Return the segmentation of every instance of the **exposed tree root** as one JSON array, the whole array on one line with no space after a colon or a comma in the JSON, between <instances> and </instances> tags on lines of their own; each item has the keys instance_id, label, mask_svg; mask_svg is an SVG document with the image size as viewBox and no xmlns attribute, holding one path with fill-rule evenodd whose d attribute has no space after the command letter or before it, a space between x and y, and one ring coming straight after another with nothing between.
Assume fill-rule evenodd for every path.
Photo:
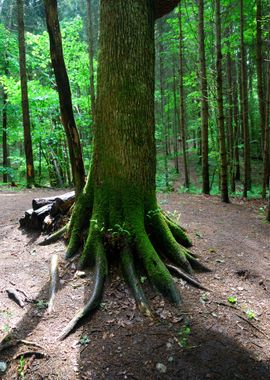
<instances>
[{"instance_id":1,"label":"exposed tree root","mask_svg":"<svg viewBox=\"0 0 270 380\"><path fill-rule=\"evenodd\" d=\"M77 326L80 321L81 321L90 314L90 312L97 308L99 306L102 295L103 289L107 274L107 260L102 240L99 235L95 241L95 252L93 252L95 257L95 268L96 268L94 289L90 299L86 304L74 317L62 331L58 337L58 340L62 340L66 338Z\"/></svg>"},{"instance_id":2,"label":"exposed tree root","mask_svg":"<svg viewBox=\"0 0 270 380\"><path fill-rule=\"evenodd\" d=\"M135 268L135 261L142 264L152 285L175 305L181 305L181 298L177 287L170 272L172 271L193 286L205 290L209 290L193 277L193 268L202 271L210 271L187 249L192 244L182 229L157 207L153 208L146 212L141 207L136 207L127 200L127 209L118 206L118 196L110 198L108 204L101 203L103 207L100 207L100 199L93 204L93 196L87 195L85 191L75 205L70 223L62 229L45 240L46 243L54 241L68 231L69 243L66 253L66 259L72 258L83 244L83 250L80 260L80 267L94 266L95 272L94 289L90 299L61 332L58 339L63 340L77 327L80 322L99 306L107 273L107 257L112 251L119 257L123 274L130 288L139 309L145 316L151 316L151 309L145 296ZM162 261L161 257L165 258L166 264ZM88 237L84 243L83 236ZM124 221L121 225L119 221Z\"/></svg>"},{"instance_id":3,"label":"exposed tree root","mask_svg":"<svg viewBox=\"0 0 270 380\"><path fill-rule=\"evenodd\" d=\"M130 250L129 246L125 246L121 252L121 260L122 270L125 278L132 291L132 293L139 309L145 316L151 316L151 311L144 293L139 280L136 273L134 265L134 261L132 253Z\"/></svg>"},{"instance_id":4,"label":"exposed tree root","mask_svg":"<svg viewBox=\"0 0 270 380\"><path fill-rule=\"evenodd\" d=\"M166 265L168 269L173 271L174 272L181 278L186 281L193 286L200 289L208 291L212 291L211 290L202 285L200 282L195 279L184 272L179 268L175 266L170 264L166 264Z\"/></svg>"}]
</instances>

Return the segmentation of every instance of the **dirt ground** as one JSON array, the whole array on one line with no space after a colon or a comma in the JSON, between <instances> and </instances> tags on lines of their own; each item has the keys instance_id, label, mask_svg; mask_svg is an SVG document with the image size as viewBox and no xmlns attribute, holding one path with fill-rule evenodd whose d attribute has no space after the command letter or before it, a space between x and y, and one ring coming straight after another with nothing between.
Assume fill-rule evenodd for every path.
<instances>
[{"instance_id":1,"label":"dirt ground","mask_svg":"<svg viewBox=\"0 0 270 380\"><path fill-rule=\"evenodd\" d=\"M151 289L146 278L142 278L146 292L151 301L155 314L153 319L143 317L138 312L127 288L117 270L111 273L100 309L73 334L62 342L56 340L60 331L89 296L92 283L91 273L82 279L76 271L76 262L68 264L63 260L64 242L59 242L47 247L37 246L40 236L19 229L18 220L31 205L33 197L49 196L63 191L44 191L38 190L17 192L0 190L0 343L13 346L0 351L0 361L7 362L7 370L0 375L5 380L19 379L34 380L138 379L229 380L237 379L250 380L270 379L270 305L269 296L270 282L269 278L270 260L270 225L263 222L263 201L234 201L230 204L222 204L218 198L174 193L159 195L161 206L186 228L194 244L192 251L200 257L201 261L213 270L209 273L198 273L197 278L208 288L207 292L192 288L180 279L176 279L183 298L183 306L177 310L166 302ZM45 308L49 290L49 273L50 257L54 252L60 255L61 286L57 294L54 313L48 315ZM23 309L10 299L7 290L17 290L26 300ZM33 360L33 351L38 352ZM7 335L11 338L3 341Z\"/></svg>"}]
</instances>

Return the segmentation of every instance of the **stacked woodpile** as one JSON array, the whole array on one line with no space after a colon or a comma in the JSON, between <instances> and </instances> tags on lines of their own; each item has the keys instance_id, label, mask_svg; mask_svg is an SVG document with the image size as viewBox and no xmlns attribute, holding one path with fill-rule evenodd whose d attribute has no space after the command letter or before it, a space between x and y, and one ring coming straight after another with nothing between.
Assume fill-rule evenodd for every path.
<instances>
[{"instance_id":1,"label":"stacked woodpile","mask_svg":"<svg viewBox=\"0 0 270 380\"><path fill-rule=\"evenodd\" d=\"M20 219L20 226L27 229L42 230L47 232L51 232L60 227L63 222L63 218L66 218L69 214L73 204L75 200L75 193L76 192L72 191L56 197L38 198L33 199L32 204L32 208L25 211L24 217Z\"/></svg>"}]
</instances>

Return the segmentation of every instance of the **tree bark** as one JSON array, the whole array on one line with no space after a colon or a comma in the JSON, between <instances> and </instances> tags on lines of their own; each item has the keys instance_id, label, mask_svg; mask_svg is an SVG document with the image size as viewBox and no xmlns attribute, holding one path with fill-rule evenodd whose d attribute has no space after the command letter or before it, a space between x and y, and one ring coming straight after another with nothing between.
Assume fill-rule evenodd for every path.
<instances>
[{"instance_id":1,"label":"tree bark","mask_svg":"<svg viewBox=\"0 0 270 380\"><path fill-rule=\"evenodd\" d=\"M7 94L5 88L3 88L3 101L2 120L2 137L3 157L3 170L4 168L3 175L3 182L6 183L8 182L8 176L7 172L8 164L8 151L7 132Z\"/></svg>"},{"instance_id":2,"label":"tree bark","mask_svg":"<svg viewBox=\"0 0 270 380\"><path fill-rule=\"evenodd\" d=\"M227 176L227 158L226 147L225 134L224 119L223 96L223 90L222 67L222 61L221 38L221 25L220 4L220 0L216 0L216 11L215 15L216 25L216 59L217 81L217 97L218 117L219 139L220 161L221 188L221 201L228 203L229 201L228 189Z\"/></svg>"},{"instance_id":3,"label":"tree bark","mask_svg":"<svg viewBox=\"0 0 270 380\"><path fill-rule=\"evenodd\" d=\"M67 138L72 171L76 195L77 197L81 192L85 183L85 174L81 147L79 134L76 125L73 110L70 86L64 59L62 45L62 39L58 17L57 0L45 0L45 6L46 20L50 41L50 51L52 64L54 71L57 85L60 104L61 116L61 120L64 127Z\"/></svg>"},{"instance_id":4,"label":"tree bark","mask_svg":"<svg viewBox=\"0 0 270 380\"><path fill-rule=\"evenodd\" d=\"M267 74L267 83L266 96L265 115L264 122L265 122L263 134L263 180L262 193L262 197L265 198L266 196L267 187L269 186L269 133L270 111L270 49L268 46L268 51ZM269 27L268 40L270 37L270 21L269 23Z\"/></svg>"},{"instance_id":5,"label":"tree bark","mask_svg":"<svg viewBox=\"0 0 270 380\"><path fill-rule=\"evenodd\" d=\"M234 137L235 135L233 125L233 110L234 106L233 101L233 92L232 69L232 61L230 52L230 48L228 45L227 62L227 66L228 88L228 137L229 157L230 179L230 183L231 191L235 193L235 174L234 143L235 145Z\"/></svg>"},{"instance_id":6,"label":"tree bark","mask_svg":"<svg viewBox=\"0 0 270 380\"><path fill-rule=\"evenodd\" d=\"M169 187L168 164L168 128L166 124L164 115L165 109L165 101L164 78L165 73L164 70L164 48L162 38L163 40L163 20L158 20L159 36L159 40L158 44L159 54L159 82L161 102L160 103L160 118L161 126L163 134L163 140L162 138L163 148L164 170L165 182L165 186L168 191Z\"/></svg>"},{"instance_id":7,"label":"tree bark","mask_svg":"<svg viewBox=\"0 0 270 380\"><path fill-rule=\"evenodd\" d=\"M198 26L199 48L200 74L201 100L201 131L202 153L202 174L203 186L202 190L204 194L210 194L209 175L208 149L208 121L209 117L208 100L207 77L206 69L205 46L204 18L204 0L198 0Z\"/></svg>"},{"instance_id":8,"label":"tree bark","mask_svg":"<svg viewBox=\"0 0 270 380\"><path fill-rule=\"evenodd\" d=\"M89 63L90 77L90 88L91 108L91 112L92 120L94 123L95 117L95 105L96 101L95 94L95 88L94 67L94 43L93 38L92 11L91 0L86 0L87 10L87 25L88 47Z\"/></svg>"},{"instance_id":9,"label":"tree bark","mask_svg":"<svg viewBox=\"0 0 270 380\"><path fill-rule=\"evenodd\" d=\"M179 168L178 149L178 137L179 139L178 127L179 123L178 122L177 101L176 94L176 82L175 69L174 67L173 78L173 89L174 109L174 122L173 135L174 133L173 142L174 158L175 166L175 170L178 175L179 173Z\"/></svg>"},{"instance_id":10,"label":"tree bark","mask_svg":"<svg viewBox=\"0 0 270 380\"><path fill-rule=\"evenodd\" d=\"M182 18L181 1L179 1L178 15L179 29L179 88L180 102L179 106L180 112L180 129L182 140L183 161L184 163L184 186L188 189L190 185L189 181L188 162L187 152L186 139L186 122L185 105L184 80L183 82L184 70L183 47L183 37L182 22Z\"/></svg>"},{"instance_id":11,"label":"tree bark","mask_svg":"<svg viewBox=\"0 0 270 380\"><path fill-rule=\"evenodd\" d=\"M247 72L246 53L244 39L244 11L243 0L240 0L240 45L241 67L241 92L242 94L241 99L242 125L243 129L244 147L244 183L243 196L247 198L247 192L251 187L251 172L250 149L250 144L248 116L248 100L247 77Z\"/></svg>"},{"instance_id":12,"label":"tree bark","mask_svg":"<svg viewBox=\"0 0 270 380\"><path fill-rule=\"evenodd\" d=\"M33 154L32 145L31 130L29 109L28 90L27 82L26 63L25 41L24 30L24 0L17 0L17 10L18 30L19 52L20 75L21 85L22 109L23 118L24 138L24 146L26 161L26 173L27 187L33 187L35 180L34 171Z\"/></svg>"},{"instance_id":13,"label":"tree bark","mask_svg":"<svg viewBox=\"0 0 270 380\"><path fill-rule=\"evenodd\" d=\"M257 84L257 88L259 104L260 120L260 124L261 134L263 138L263 133L265 125L265 99L263 79L263 63L262 40L262 0L256 0L256 54Z\"/></svg>"}]
</instances>

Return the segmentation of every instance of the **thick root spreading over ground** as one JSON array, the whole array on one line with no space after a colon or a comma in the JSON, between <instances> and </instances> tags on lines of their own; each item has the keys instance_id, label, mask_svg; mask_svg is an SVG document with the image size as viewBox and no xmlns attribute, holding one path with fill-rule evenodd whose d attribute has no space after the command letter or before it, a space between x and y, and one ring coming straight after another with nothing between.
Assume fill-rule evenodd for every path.
<instances>
[{"instance_id":1,"label":"thick root spreading over ground","mask_svg":"<svg viewBox=\"0 0 270 380\"><path fill-rule=\"evenodd\" d=\"M95 270L94 288L90 299L63 330L58 338L62 340L77 327L81 320L89 315L93 310L99 306L102 296L104 284L107 276L110 257L118 257L124 277L130 288L139 309L146 316L151 316L151 310L143 290L138 272L142 270L155 288L175 305L181 305L181 298L172 276L171 272L198 288L205 289L193 276L193 269L207 270L188 250L191 243L183 229L181 228L157 207L156 202L151 202L151 207L145 207L146 202L141 202L139 197L137 204L129 201L132 196L127 196L125 201L123 194L119 194L105 198L102 193L93 201L93 197L87 189L83 192L76 204L69 225L45 240L44 244L51 242L65 233L69 234L69 242L65 257L69 259L79 252L80 247L84 247L80 259L80 267L92 266Z\"/></svg>"}]
</instances>

